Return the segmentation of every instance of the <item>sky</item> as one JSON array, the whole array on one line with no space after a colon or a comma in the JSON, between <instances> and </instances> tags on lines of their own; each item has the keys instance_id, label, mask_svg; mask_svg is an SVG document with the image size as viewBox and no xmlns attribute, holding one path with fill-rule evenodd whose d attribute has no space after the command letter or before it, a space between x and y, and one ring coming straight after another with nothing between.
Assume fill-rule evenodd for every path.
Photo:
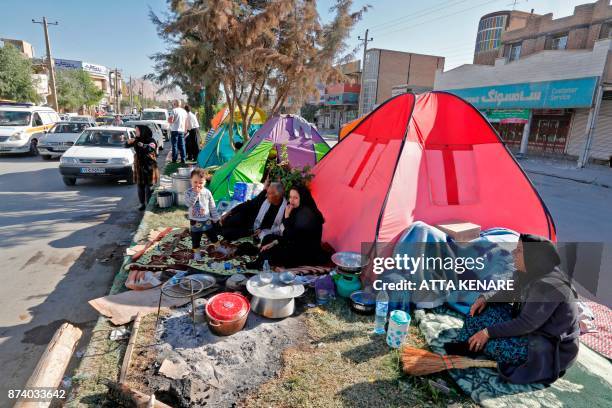
<instances>
[{"instance_id":1,"label":"sky","mask_svg":"<svg viewBox=\"0 0 612 408\"><path fill-rule=\"evenodd\" d=\"M149 18L149 10L162 14L167 8L167 0L0 0L0 38L22 39L33 44L37 58L45 55L43 30L41 25L31 23L32 18L41 21L43 14L50 21L59 21L59 26L49 26L53 58L80 60L122 70L124 75L138 77L153 72L150 56L165 49L165 44L157 35L154 27ZM533 8L539 14L553 13L555 18L566 16L573 13L574 6L590 2L586 0L496 0L354 0L355 8L368 4L372 6L353 30L348 41L351 49L360 44L356 37L365 35L365 29L370 29L369 36L374 39L368 47L437 55L446 57L445 70L449 69L472 61L477 25L481 16L490 12L515 8L519 10L529 11ZM336 0L318 0L321 19L326 22L330 17L329 8ZM361 50L355 57L361 58Z\"/></svg>"}]
</instances>

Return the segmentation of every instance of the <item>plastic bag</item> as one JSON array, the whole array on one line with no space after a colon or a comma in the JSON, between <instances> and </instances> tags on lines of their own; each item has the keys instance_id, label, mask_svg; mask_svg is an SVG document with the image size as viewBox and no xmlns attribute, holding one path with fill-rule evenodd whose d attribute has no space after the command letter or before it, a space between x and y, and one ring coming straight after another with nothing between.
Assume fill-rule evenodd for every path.
<instances>
[{"instance_id":1,"label":"plastic bag","mask_svg":"<svg viewBox=\"0 0 612 408\"><path fill-rule=\"evenodd\" d=\"M134 270L129 272L127 282L126 280L125 286L130 289L135 290L143 290L150 289L157 286L161 285L162 282L159 279L161 275L161 272L141 271Z\"/></svg>"}]
</instances>

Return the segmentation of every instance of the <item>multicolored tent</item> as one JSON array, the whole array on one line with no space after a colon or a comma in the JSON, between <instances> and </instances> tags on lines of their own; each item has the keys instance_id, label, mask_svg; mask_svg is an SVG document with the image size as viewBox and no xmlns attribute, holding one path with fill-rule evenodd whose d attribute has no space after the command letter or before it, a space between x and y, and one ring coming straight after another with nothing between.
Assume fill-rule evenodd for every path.
<instances>
[{"instance_id":1,"label":"multicolored tent","mask_svg":"<svg viewBox=\"0 0 612 408\"><path fill-rule=\"evenodd\" d=\"M198 155L198 166L202 168L221 165L231 159L236 153L230 141L229 133L230 128L229 124L230 118L227 107L225 107L213 118L213 122L220 122L211 138L206 143ZM260 108L249 108L249 115L255 110L254 116L248 131L250 137L266 122L266 115ZM234 143L243 142L242 131L242 116L237 107L234 112L233 137Z\"/></svg>"},{"instance_id":2,"label":"multicolored tent","mask_svg":"<svg viewBox=\"0 0 612 408\"><path fill-rule=\"evenodd\" d=\"M313 166L329 151L329 147L325 141L311 124L299 116L293 115L282 115L273 117L264 124L232 159L218 169L211 180L209 188L217 201L232 197L234 184L239 181L244 182L260 182L264 174L265 166L271 150L275 149L279 158L285 145L287 149L287 154L290 165L295 168L307 166Z\"/></svg>"},{"instance_id":3,"label":"multicolored tent","mask_svg":"<svg viewBox=\"0 0 612 408\"><path fill-rule=\"evenodd\" d=\"M319 208L325 216L323 239L338 251L360 251L362 242L393 242L414 221L420 220L431 225L451 220L463 220L479 224L482 228L503 227L522 232L540 235L555 240L556 236L553 220L545 205L528 178L489 123L473 106L453 94L441 92L432 92L419 95L403 94L389 100L372 112L328 153L313 169L312 192Z\"/></svg>"}]
</instances>

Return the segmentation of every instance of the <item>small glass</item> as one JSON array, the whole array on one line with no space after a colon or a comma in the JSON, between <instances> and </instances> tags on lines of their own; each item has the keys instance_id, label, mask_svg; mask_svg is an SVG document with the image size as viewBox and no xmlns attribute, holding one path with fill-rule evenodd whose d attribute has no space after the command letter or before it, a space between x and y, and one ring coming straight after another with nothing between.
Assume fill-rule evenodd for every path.
<instances>
[{"instance_id":1,"label":"small glass","mask_svg":"<svg viewBox=\"0 0 612 408\"><path fill-rule=\"evenodd\" d=\"M319 305L323 305L327 304L329 300L331 295L329 290L325 288L319 288L317 289L316 290L316 296L317 304Z\"/></svg>"}]
</instances>

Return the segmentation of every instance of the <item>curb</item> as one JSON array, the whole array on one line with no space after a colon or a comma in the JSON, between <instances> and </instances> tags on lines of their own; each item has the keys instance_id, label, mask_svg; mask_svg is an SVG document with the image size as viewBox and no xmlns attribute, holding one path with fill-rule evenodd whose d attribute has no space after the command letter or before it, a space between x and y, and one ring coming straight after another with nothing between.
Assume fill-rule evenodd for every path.
<instances>
[{"instance_id":1,"label":"curb","mask_svg":"<svg viewBox=\"0 0 612 408\"><path fill-rule=\"evenodd\" d=\"M590 180L581 179L558 175L540 171L534 170L524 169L528 173L542 175L555 178L560 179L568 180L580 183L585 184L593 185L605 188L612 188L612 185L607 184L598 182L596 179Z\"/></svg>"},{"instance_id":2,"label":"curb","mask_svg":"<svg viewBox=\"0 0 612 408\"><path fill-rule=\"evenodd\" d=\"M97 360L89 360L88 356L95 357L101 354L96 341L94 341L93 334L97 332L108 332L108 327L113 327L108 318L100 314L92 331L92 337L86 347L80 361L76 367L73 378L75 381L91 379L97 379L101 378L97 373L100 371L96 369L99 365ZM138 227L134 232L129 246L133 246L144 237L146 238L145 233L148 227L147 216L155 206L157 201L157 187L148 202ZM128 275L124 268L131 262L131 256L125 254L123 261L119 269L115 275L111 286L107 295L111 295L119 293L123 287ZM66 407L91 406L94 404L83 403L79 400L89 396L94 397L96 393L86 392L82 394L77 392L78 386L71 389L65 404ZM104 354L118 353L118 365L127 345L117 341L118 348L111 350L107 350Z\"/></svg>"}]
</instances>

